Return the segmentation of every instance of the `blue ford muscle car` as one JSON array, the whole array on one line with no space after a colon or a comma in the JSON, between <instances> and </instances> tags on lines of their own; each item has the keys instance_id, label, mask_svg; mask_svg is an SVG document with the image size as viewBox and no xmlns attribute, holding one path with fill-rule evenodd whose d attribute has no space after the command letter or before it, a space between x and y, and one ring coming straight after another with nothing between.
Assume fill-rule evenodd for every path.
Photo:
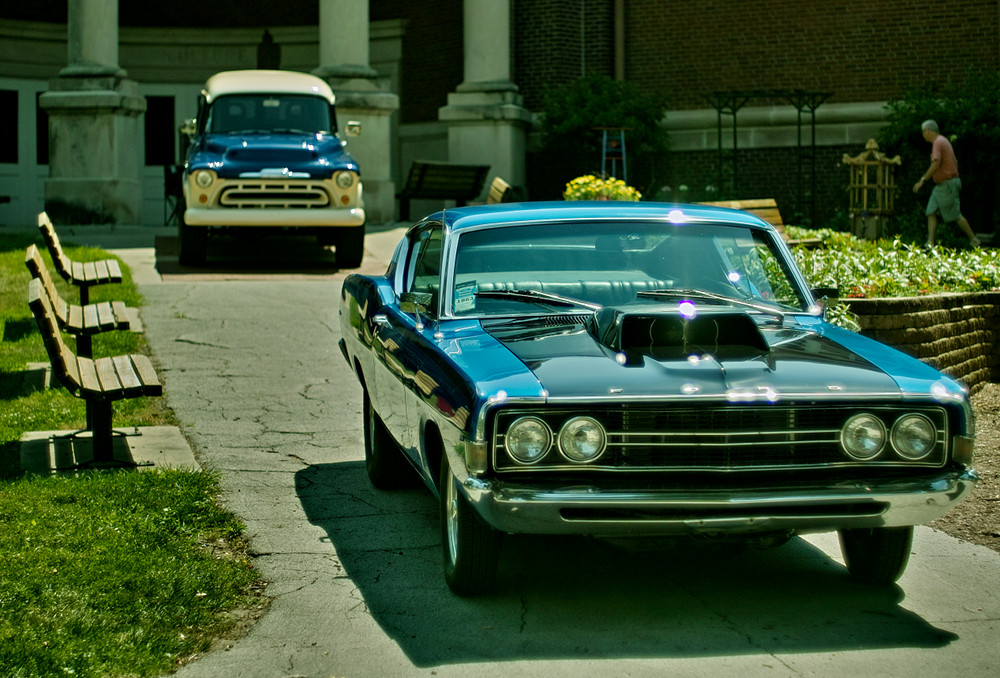
<instances>
[{"instance_id":1,"label":"blue ford muscle car","mask_svg":"<svg viewBox=\"0 0 1000 678\"><path fill-rule=\"evenodd\" d=\"M607 538L671 536L781 544L795 534L838 530L847 569L860 581L886 584L897 580L907 564L914 526L940 517L968 495L978 478L971 468L974 424L966 389L931 367L882 344L830 324L774 228L746 212L700 206L610 202L551 202L463 207L434 213L407 230L384 276L350 275L343 284L340 311L343 353L362 384L365 454L369 479L378 488L398 487L419 476L440 499L444 573L451 590L468 596L494 587L502 533L581 534Z\"/></svg>"}]
</instances>

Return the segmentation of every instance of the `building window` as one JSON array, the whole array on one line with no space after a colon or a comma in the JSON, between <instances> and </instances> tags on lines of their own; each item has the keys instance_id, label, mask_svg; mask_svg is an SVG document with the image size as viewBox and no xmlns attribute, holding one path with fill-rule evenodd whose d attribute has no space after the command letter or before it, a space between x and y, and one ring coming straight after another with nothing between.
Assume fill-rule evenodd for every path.
<instances>
[{"instance_id":1,"label":"building window","mask_svg":"<svg viewBox=\"0 0 1000 678\"><path fill-rule=\"evenodd\" d=\"M174 112L174 96L146 96L147 107L144 118L145 138L145 165L152 166L175 165L175 138L176 134Z\"/></svg>"},{"instance_id":2,"label":"building window","mask_svg":"<svg viewBox=\"0 0 1000 678\"><path fill-rule=\"evenodd\" d=\"M36 148L37 164L41 165L45 165L49 164L49 137L48 114L40 105L39 101L43 92L36 92Z\"/></svg>"},{"instance_id":3,"label":"building window","mask_svg":"<svg viewBox=\"0 0 1000 678\"><path fill-rule=\"evenodd\" d=\"M18 160L18 92L14 90L0 90L0 163L7 163L16 164Z\"/></svg>"}]
</instances>

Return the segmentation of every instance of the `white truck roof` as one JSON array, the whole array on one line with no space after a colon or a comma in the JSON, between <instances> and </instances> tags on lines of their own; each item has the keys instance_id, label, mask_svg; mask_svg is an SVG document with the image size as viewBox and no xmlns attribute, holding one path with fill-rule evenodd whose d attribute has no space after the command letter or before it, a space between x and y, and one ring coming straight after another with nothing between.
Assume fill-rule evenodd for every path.
<instances>
[{"instance_id":1,"label":"white truck roof","mask_svg":"<svg viewBox=\"0 0 1000 678\"><path fill-rule=\"evenodd\" d=\"M321 79L310 74L292 71L272 70L237 70L217 73L208 79L203 91L208 102L212 102L218 96L253 93L272 94L303 94L319 96L327 100L331 105L335 103L335 96L329 85Z\"/></svg>"}]
</instances>

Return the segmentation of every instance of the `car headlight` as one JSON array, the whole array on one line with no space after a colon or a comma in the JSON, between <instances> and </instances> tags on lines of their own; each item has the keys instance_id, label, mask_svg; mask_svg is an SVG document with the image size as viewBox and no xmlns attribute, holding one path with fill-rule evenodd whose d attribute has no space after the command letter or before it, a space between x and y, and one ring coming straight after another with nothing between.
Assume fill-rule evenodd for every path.
<instances>
[{"instance_id":1,"label":"car headlight","mask_svg":"<svg viewBox=\"0 0 1000 678\"><path fill-rule=\"evenodd\" d=\"M860 461L865 461L873 459L881 453L885 445L886 439L886 431L885 426L879 418L871 414L864 413L855 415L848 419L841 431L840 440L842 449L851 458Z\"/></svg>"},{"instance_id":2,"label":"car headlight","mask_svg":"<svg viewBox=\"0 0 1000 678\"><path fill-rule=\"evenodd\" d=\"M919 460L930 454L936 443L936 431L932 422L925 416L918 414L908 414L898 419L893 426L890 438L894 449L903 458L913 461Z\"/></svg>"},{"instance_id":3,"label":"car headlight","mask_svg":"<svg viewBox=\"0 0 1000 678\"><path fill-rule=\"evenodd\" d=\"M347 190L354 184L354 173L345 171L337 173L335 179L336 185L341 189Z\"/></svg>"},{"instance_id":4,"label":"car headlight","mask_svg":"<svg viewBox=\"0 0 1000 678\"><path fill-rule=\"evenodd\" d=\"M572 462L585 463L590 462L601 456L606 448L607 437L604 429L599 422L592 418L584 416L572 418L563 425L558 436L558 447L563 456Z\"/></svg>"},{"instance_id":5,"label":"car headlight","mask_svg":"<svg viewBox=\"0 0 1000 678\"><path fill-rule=\"evenodd\" d=\"M200 170L194 173L194 182L199 188L206 189L211 185L214 179L212 173L206 170Z\"/></svg>"},{"instance_id":6,"label":"car headlight","mask_svg":"<svg viewBox=\"0 0 1000 678\"><path fill-rule=\"evenodd\" d=\"M516 461L522 464L531 464L535 463L544 457L552 446L552 433L548 426L541 420L535 417L521 417L512 423L504 437L504 445L508 454Z\"/></svg>"}]
</instances>

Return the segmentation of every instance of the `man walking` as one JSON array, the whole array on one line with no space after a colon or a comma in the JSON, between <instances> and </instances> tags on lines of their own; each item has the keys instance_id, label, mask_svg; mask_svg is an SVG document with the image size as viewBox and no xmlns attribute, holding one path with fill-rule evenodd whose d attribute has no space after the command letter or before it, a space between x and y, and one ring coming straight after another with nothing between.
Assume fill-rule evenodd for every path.
<instances>
[{"instance_id":1,"label":"man walking","mask_svg":"<svg viewBox=\"0 0 1000 678\"><path fill-rule=\"evenodd\" d=\"M931 165L912 189L916 194L930 177L935 183L926 210L928 225L927 246L934 246L939 213L945 223L956 222L969 239L972 247L977 247L981 244L968 222L960 212L959 195L961 187L956 157L952 145L946 137L940 134L937 123L933 120L925 120L920 127L925 140L932 144Z\"/></svg>"}]
</instances>

